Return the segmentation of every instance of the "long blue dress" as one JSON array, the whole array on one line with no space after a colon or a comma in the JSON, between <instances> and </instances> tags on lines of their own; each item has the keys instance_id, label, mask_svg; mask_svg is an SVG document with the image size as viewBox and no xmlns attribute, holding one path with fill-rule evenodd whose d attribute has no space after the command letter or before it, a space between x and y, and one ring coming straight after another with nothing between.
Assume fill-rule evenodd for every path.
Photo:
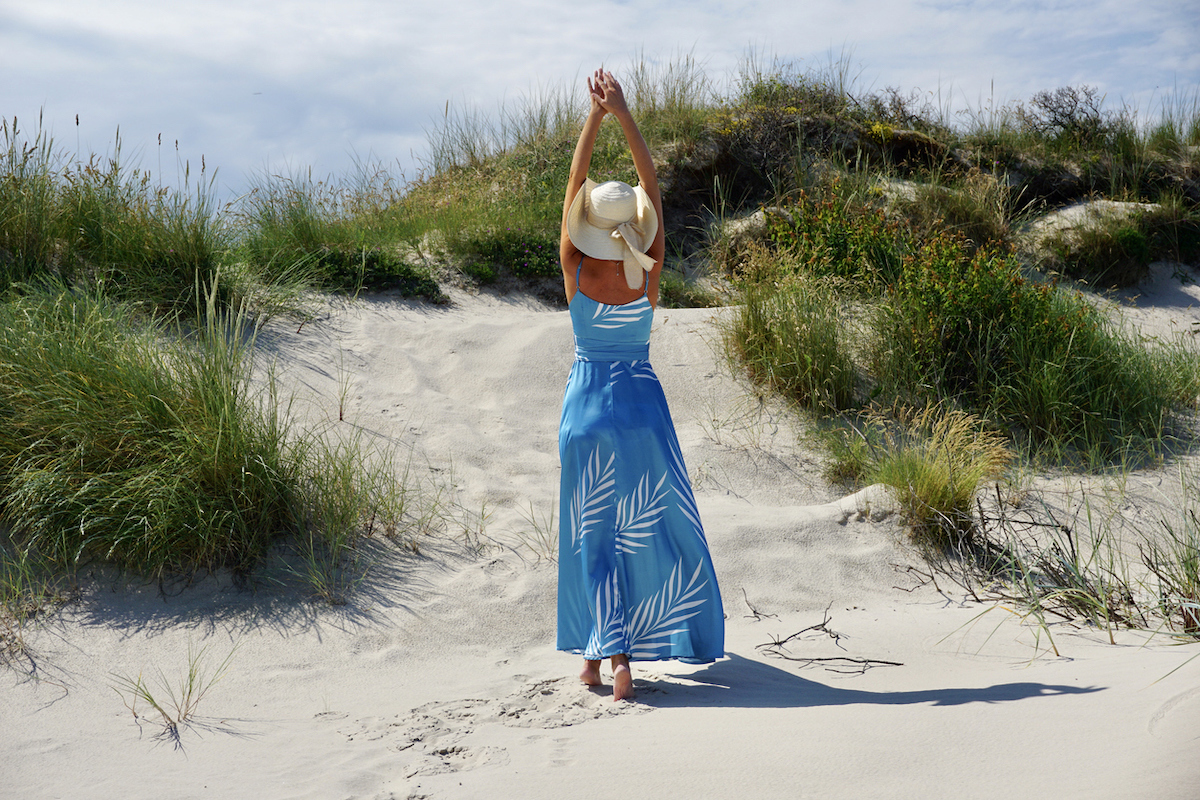
<instances>
[{"instance_id":1,"label":"long blue dress","mask_svg":"<svg viewBox=\"0 0 1200 800\"><path fill-rule=\"evenodd\" d=\"M666 399L647 356L654 309L644 294L628 304L601 304L577 290L569 306L577 354L565 388L559 436L561 471L557 648L595 660L625 653L633 660L677 659L690 663L706 663L724 656L724 620L717 580Z\"/></svg>"}]
</instances>

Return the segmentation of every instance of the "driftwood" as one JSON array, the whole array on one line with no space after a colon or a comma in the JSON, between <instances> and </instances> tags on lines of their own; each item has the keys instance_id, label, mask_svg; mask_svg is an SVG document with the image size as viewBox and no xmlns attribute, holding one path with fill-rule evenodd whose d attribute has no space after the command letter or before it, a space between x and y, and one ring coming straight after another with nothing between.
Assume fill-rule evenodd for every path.
<instances>
[{"instance_id":1,"label":"driftwood","mask_svg":"<svg viewBox=\"0 0 1200 800\"><path fill-rule=\"evenodd\" d=\"M903 666L902 663L878 659L862 658L846 656L820 657L796 656L788 652L786 645L804 634L812 632L822 632L829 636L839 648L845 650L840 641L844 635L827 627L832 620L829 614L830 605L825 609L823 622L809 626L783 638L773 638L771 642L764 643L756 646L757 650L765 655L811 666L816 665L822 666L828 671L844 674L862 674L871 668L885 666Z\"/></svg>"},{"instance_id":2,"label":"driftwood","mask_svg":"<svg viewBox=\"0 0 1200 800\"><path fill-rule=\"evenodd\" d=\"M749 600L744 586L742 590L745 603L751 612L743 616L746 618L751 618L760 621L767 618L779 618L774 614L765 614L759 611Z\"/></svg>"}]
</instances>

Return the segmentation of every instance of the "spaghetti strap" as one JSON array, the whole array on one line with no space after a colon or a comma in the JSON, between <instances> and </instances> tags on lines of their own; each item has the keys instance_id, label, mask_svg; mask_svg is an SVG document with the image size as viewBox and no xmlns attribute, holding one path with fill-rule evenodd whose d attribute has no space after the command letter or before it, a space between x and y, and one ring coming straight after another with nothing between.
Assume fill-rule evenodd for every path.
<instances>
[{"instance_id":1,"label":"spaghetti strap","mask_svg":"<svg viewBox=\"0 0 1200 800\"><path fill-rule=\"evenodd\" d=\"M585 256L581 256L579 263L577 267L576 281L576 285L577 289L578 289L581 272L582 264Z\"/></svg>"}]
</instances>

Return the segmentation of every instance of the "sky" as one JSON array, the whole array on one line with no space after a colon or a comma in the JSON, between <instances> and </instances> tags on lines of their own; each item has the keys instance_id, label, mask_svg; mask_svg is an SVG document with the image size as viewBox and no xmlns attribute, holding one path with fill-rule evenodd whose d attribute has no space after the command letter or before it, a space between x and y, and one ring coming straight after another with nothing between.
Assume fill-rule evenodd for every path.
<instances>
[{"instance_id":1,"label":"sky","mask_svg":"<svg viewBox=\"0 0 1200 800\"><path fill-rule=\"evenodd\" d=\"M220 196L232 198L265 175L311 171L314 178L348 176L362 163L378 163L411 180L429 163L428 134L441 123L448 108L489 114L550 90L577 91L582 108L585 76L602 63L619 77L636 61L662 66L690 56L717 85L728 85L751 53L758 64L788 63L805 72L844 58L859 90L917 90L944 108L973 109L1025 100L1039 90L1088 84L1106 94L1108 108L1127 104L1155 117L1164 97L1196 98L1200 90L1200 0L931 0L592 0L574 3L563 0L321 0L0 0L0 115L28 134L40 127L69 153L111 155L119 127L122 159L171 183L203 163Z\"/></svg>"}]
</instances>

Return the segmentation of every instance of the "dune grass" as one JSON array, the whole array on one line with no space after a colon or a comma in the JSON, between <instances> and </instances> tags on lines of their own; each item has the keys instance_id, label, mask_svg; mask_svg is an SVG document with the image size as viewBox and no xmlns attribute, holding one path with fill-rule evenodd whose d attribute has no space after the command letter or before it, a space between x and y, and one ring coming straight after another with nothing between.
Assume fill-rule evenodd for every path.
<instances>
[{"instance_id":1,"label":"dune grass","mask_svg":"<svg viewBox=\"0 0 1200 800\"><path fill-rule=\"evenodd\" d=\"M1169 625L1185 634L1200 639L1200 521L1194 508L1188 508L1179 523L1162 522L1160 535L1139 544L1139 556L1151 575L1152 589L1149 595L1157 599L1157 610ZM1188 496L1193 498L1198 487L1192 486Z\"/></svg>"},{"instance_id":2,"label":"dune grass","mask_svg":"<svg viewBox=\"0 0 1200 800\"><path fill-rule=\"evenodd\" d=\"M830 472L836 478L866 484L880 483L888 486L897 500L914 543L936 553L962 548L976 536L976 500L980 485L1000 477L1013 456L1002 435L988 427L983 419L959 410L930 406L920 409L895 408L889 414L867 413L855 425L833 427L825 433L832 457Z\"/></svg>"},{"instance_id":3,"label":"dune grass","mask_svg":"<svg viewBox=\"0 0 1200 800\"><path fill-rule=\"evenodd\" d=\"M40 128L27 137L13 118L0 128L3 141L0 153L0 291L18 283L51 277L68 285L81 279L101 287L107 295L141 304L157 314L194 310L194 285L212 285L232 242L212 192L212 177L203 168L192 187L190 169L183 189L169 189L157 184L148 173L125 166L119 136L111 155L82 161L68 156Z\"/></svg>"},{"instance_id":4,"label":"dune grass","mask_svg":"<svg viewBox=\"0 0 1200 800\"><path fill-rule=\"evenodd\" d=\"M788 276L775 285L748 281L738 298L740 302L725 328L726 344L753 380L770 387L806 409L826 413L849 409L855 405L856 375L850 347L849 314L833 280L794 272L787 268ZM751 256L746 268L753 271L755 261L771 257L760 249Z\"/></svg>"},{"instance_id":5,"label":"dune grass","mask_svg":"<svg viewBox=\"0 0 1200 800\"><path fill-rule=\"evenodd\" d=\"M285 459L284 432L243 399L245 379L238 322L228 330L215 318L192 346L165 347L154 329L138 331L129 315L102 298L54 292L24 297L7 305L0 325L4 370L1 402L9 419L0 448L4 479L5 516L23 542L63 565L96 555L133 570L151 573L217 566L247 568L262 555L292 501L289 489L295 467Z\"/></svg>"},{"instance_id":6,"label":"dune grass","mask_svg":"<svg viewBox=\"0 0 1200 800\"><path fill-rule=\"evenodd\" d=\"M1094 463L1162 450L1173 432L1173 418L1193 405L1200 382L1198 353L1185 342L1148 343L1106 321L1080 293L1029 280L1014 255L1002 247L976 245L960 235L945 231L928 235L870 206L852 207L837 195L818 200L802 194L796 204L768 217L770 251L747 249L733 272L743 300L728 342L752 377L774 387L805 407L839 412L866 405L952 405L984 417L1034 457ZM856 302L863 323L849 327L839 309Z\"/></svg>"},{"instance_id":7,"label":"dune grass","mask_svg":"<svg viewBox=\"0 0 1200 800\"><path fill-rule=\"evenodd\" d=\"M422 230L393 208L402 196L394 177L379 165L360 165L357 176L341 184L313 179L310 173L260 178L240 204L238 212L239 239L236 254L251 265L265 282L287 284L295 282L329 291L396 290L402 295L420 297L435 302L445 302L445 297L426 267L405 257Z\"/></svg>"},{"instance_id":8,"label":"dune grass","mask_svg":"<svg viewBox=\"0 0 1200 800\"><path fill-rule=\"evenodd\" d=\"M208 305L200 327L188 330L146 324L144 316L106 297L50 287L0 303L0 408L8 422L0 432L0 516L14 549L67 572L94 559L140 575L186 574L223 567L248 576L281 540L303 541L310 557L334 565L366 530L368 518L389 519L404 512L392 477L368 467L362 449L294 428L286 401L250 381L252 332L247 315L220 310L212 288L201 299ZM330 570L312 569L306 578L315 592L332 597Z\"/></svg>"},{"instance_id":9,"label":"dune grass","mask_svg":"<svg viewBox=\"0 0 1200 800\"><path fill-rule=\"evenodd\" d=\"M942 231L947 231L963 237L974 247L992 246L1012 241L1014 232L1024 221L1024 217L1014 206L1017 201L1013 194L996 175L974 168L961 175L945 175L934 172L924 181L914 186L912 198L899 201L897 205L902 214L924 239Z\"/></svg>"},{"instance_id":10,"label":"dune grass","mask_svg":"<svg viewBox=\"0 0 1200 800\"><path fill-rule=\"evenodd\" d=\"M154 680L145 678L140 672L135 678L125 675L113 675L115 683L113 687L137 722L146 714L157 715L155 721L164 727L158 737L171 741L177 750L183 750L181 731L196 721L199 706L212 689L228 672L237 646L215 667L208 664L206 659L207 647L197 650L189 643L186 668L182 676L173 682L161 669ZM143 707L142 714L138 710L139 701Z\"/></svg>"},{"instance_id":11,"label":"dune grass","mask_svg":"<svg viewBox=\"0 0 1200 800\"><path fill-rule=\"evenodd\" d=\"M55 261L60 228L56 211L59 201L59 185L55 172L58 165L51 140L39 131L31 140L27 140L18 128L16 119L0 122L0 133L3 137L3 150L0 154L0 290L39 274Z\"/></svg>"},{"instance_id":12,"label":"dune grass","mask_svg":"<svg viewBox=\"0 0 1200 800\"><path fill-rule=\"evenodd\" d=\"M974 597L1018 602L1023 618L1032 618L1056 654L1061 654L1050 630L1050 622L1065 620L1103 630L1113 644L1119 628L1135 628L1167 634L1185 643L1200 640L1200 599L1197 578L1200 561L1200 530L1193 504L1200 491L1193 469L1181 468L1182 509L1166 509L1159 521L1130 528L1104 499L1085 494L1056 510L1032 497L1013 501L1000 491L979 506L974 539L956 551L956 559L935 561L944 573L956 579Z\"/></svg>"},{"instance_id":13,"label":"dune grass","mask_svg":"<svg viewBox=\"0 0 1200 800\"><path fill-rule=\"evenodd\" d=\"M0 664L10 664L28 656L24 632L42 615L60 606L74 596L74 582L70 573L57 569L36 554L15 546L7 530L0 526Z\"/></svg>"}]
</instances>

